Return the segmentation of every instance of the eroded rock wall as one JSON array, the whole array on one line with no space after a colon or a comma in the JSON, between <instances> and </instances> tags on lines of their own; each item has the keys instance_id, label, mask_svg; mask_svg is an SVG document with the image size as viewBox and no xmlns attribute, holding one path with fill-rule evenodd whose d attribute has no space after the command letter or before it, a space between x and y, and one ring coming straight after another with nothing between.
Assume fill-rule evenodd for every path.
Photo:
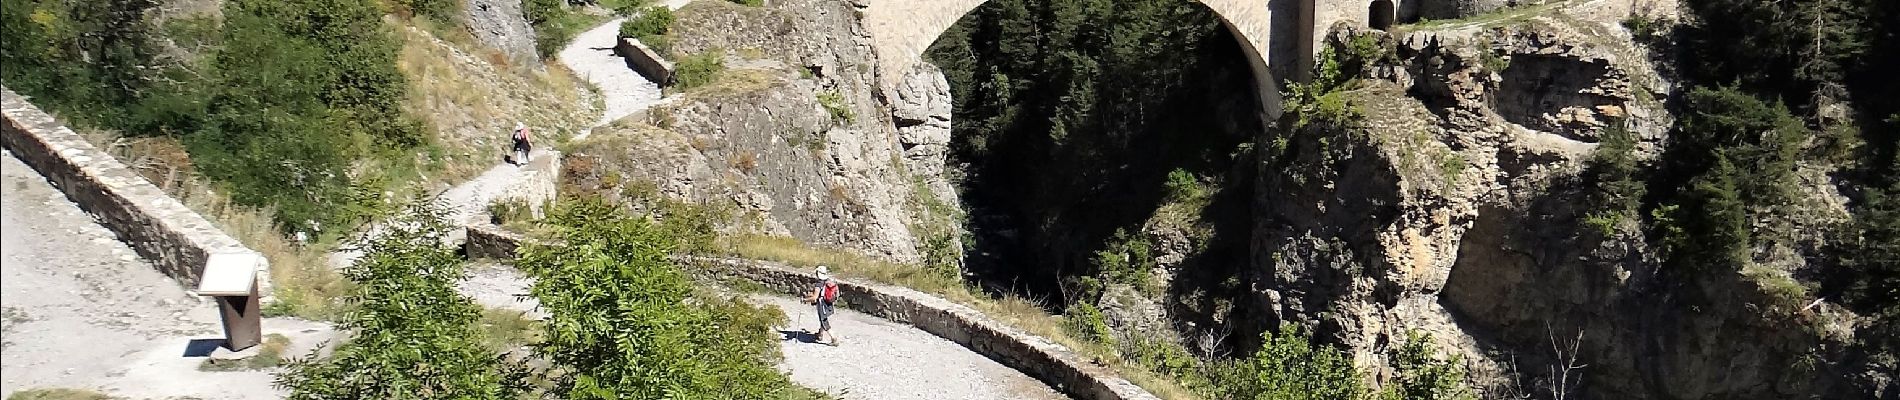
<instances>
[{"instance_id":1,"label":"eroded rock wall","mask_svg":"<svg viewBox=\"0 0 1900 400\"><path fill-rule=\"evenodd\" d=\"M1253 304L1266 321L1286 321L1314 328L1321 340L1343 345L1378 378L1390 376L1385 358L1413 328L1433 335L1440 346L1465 356L1481 397L1549 396L1551 385L1567 376L1550 368L1571 360L1588 368L1568 373L1570 399L1851 397L1835 370L1843 336L1817 324L1827 307L1800 312L1742 271L1725 271L1684 281L1657 279L1660 254L1635 221L1612 225L1607 232L1583 221L1593 210L1592 160L1606 131L1622 127L1637 140L1635 157L1646 163L1660 155L1671 117L1654 95L1665 82L1632 45L1595 25L1553 18L1539 18L1508 27L1413 33L1399 38L1374 32L1387 62L1347 63L1348 72L1371 78L1345 93L1364 115L1349 127L1315 123L1262 143L1262 169L1255 205ZM1802 184L1818 214L1838 214L1834 190L1822 180L1804 179ZM1799 268L1799 250L1761 251L1758 261L1784 271ZM1347 33L1330 40L1342 49L1353 45Z\"/></svg>"},{"instance_id":2,"label":"eroded rock wall","mask_svg":"<svg viewBox=\"0 0 1900 400\"><path fill-rule=\"evenodd\" d=\"M723 56L728 69L716 83L675 94L645 114L644 120L624 121L599 131L577 155L595 164L596 173L583 172L575 178L597 185L606 172L620 173L626 179L653 182L661 193L677 198L734 204L757 230L906 262L920 261L918 222L929 220L918 196L955 195L942 177L944 147L948 141L948 89L940 74L919 74L917 89L895 97L876 86L875 57L852 4L836 0L795 0L748 8L723 2L697 2L680 10L671 51L678 56L710 53Z\"/></svg>"}]
</instances>

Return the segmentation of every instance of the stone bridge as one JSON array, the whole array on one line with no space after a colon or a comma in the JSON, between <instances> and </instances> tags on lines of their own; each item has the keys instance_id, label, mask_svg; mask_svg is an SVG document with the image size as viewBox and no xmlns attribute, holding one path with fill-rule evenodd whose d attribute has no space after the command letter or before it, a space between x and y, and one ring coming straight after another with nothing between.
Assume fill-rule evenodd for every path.
<instances>
[{"instance_id":1,"label":"stone bridge","mask_svg":"<svg viewBox=\"0 0 1900 400\"><path fill-rule=\"evenodd\" d=\"M1392 21L1393 0L1180 0L1198 3L1214 12L1237 39L1253 67L1256 86L1268 117L1279 115L1279 82L1283 80L1305 81L1320 37L1314 33L1342 20L1364 26L1368 20ZM882 83L887 90L894 88L915 64L922 62L923 53L950 27L987 0L860 0L863 25L868 30L878 54ZM1381 18L1372 18L1375 9L1382 14Z\"/></svg>"}]
</instances>

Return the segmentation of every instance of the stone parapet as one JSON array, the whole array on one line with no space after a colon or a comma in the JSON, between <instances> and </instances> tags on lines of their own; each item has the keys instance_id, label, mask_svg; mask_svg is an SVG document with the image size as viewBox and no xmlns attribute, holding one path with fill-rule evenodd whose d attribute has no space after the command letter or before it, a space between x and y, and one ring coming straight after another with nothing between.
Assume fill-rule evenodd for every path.
<instances>
[{"instance_id":1,"label":"stone parapet","mask_svg":"<svg viewBox=\"0 0 1900 400\"><path fill-rule=\"evenodd\" d=\"M219 229L208 220L168 195L118 160L90 143L18 94L0 87L0 108L4 115L4 126L0 126L0 145L46 178L82 209L88 212L162 272L190 290L198 287L208 264L216 255L235 255L214 258L219 260L242 260L254 270L258 293L266 296L270 293L268 261Z\"/></svg>"},{"instance_id":2,"label":"stone parapet","mask_svg":"<svg viewBox=\"0 0 1900 400\"><path fill-rule=\"evenodd\" d=\"M651 81L657 83L663 87L671 85L675 67L673 63L666 60L656 51L632 38L620 38L615 47L615 53L626 59L628 66Z\"/></svg>"},{"instance_id":3,"label":"stone parapet","mask_svg":"<svg viewBox=\"0 0 1900 400\"><path fill-rule=\"evenodd\" d=\"M1067 394L1086 400L1113 400L1158 399L1154 395L1117 375L1106 367L1091 363L1065 346L994 320L976 309L908 288L879 284L854 282L838 279L840 303L845 307L890 320L905 323L961 345L1036 378ZM758 283L774 291L800 297L812 287L814 279L809 272L778 263L755 260L720 258L683 257L678 260Z\"/></svg>"},{"instance_id":4,"label":"stone parapet","mask_svg":"<svg viewBox=\"0 0 1900 400\"><path fill-rule=\"evenodd\" d=\"M523 235L505 230L500 226L483 221L469 224L466 228L466 240L463 244L464 256L471 259L491 259L510 260L516 257L516 250L525 239Z\"/></svg>"},{"instance_id":5,"label":"stone parapet","mask_svg":"<svg viewBox=\"0 0 1900 400\"><path fill-rule=\"evenodd\" d=\"M890 320L907 324L956 343L1036 378L1067 394L1086 400L1150 400L1158 398L1140 387L1117 376L1111 369L1091 363L1065 346L994 320L975 309L908 288L878 284L852 282L840 279L840 301L845 307ZM698 266L723 274L758 283L774 291L795 296L802 295L815 282L805 271L779 263L731 258L675 257L676 262ZM490 224L474 224L467 227L466 253L470 257L511 259L524 237Z\"/></svg>"}]
</instances>

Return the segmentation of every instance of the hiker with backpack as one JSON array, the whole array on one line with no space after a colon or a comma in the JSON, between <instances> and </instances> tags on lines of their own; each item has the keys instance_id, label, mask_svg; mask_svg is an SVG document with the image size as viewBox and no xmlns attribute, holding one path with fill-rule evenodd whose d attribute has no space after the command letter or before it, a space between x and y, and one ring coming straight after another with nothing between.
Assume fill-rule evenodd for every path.
<instances>
[{"instance_id":1,"label":"hiker with backpack","mask_svg":"<svg viewBox=\"0 0 1900 400\"><path fill-rule=\"evenodd\" d=\"M525 165L528 161L528 157L531 152L532 146L529 129L523 124L518 121L511 136L513 157L511 161L517 166Z\"/></svg>"},{"instance_id":2,"label":"hiker with backpack","mask_svg":"<svg viewBox=\"0 0 1900 400\"><path fill-rule=\"evenodd\" d=\"M821 328L814 337L815 341L837 347L838 342L836 337L830 334L831 325L828 318L833 314L839 293L839 288L836 282L829 276L827 266L817 266L815 276L819 282L808 295L804 301L816 305ZM831 339L826 342L827 336Z\"/></svg>"}]
</instances>

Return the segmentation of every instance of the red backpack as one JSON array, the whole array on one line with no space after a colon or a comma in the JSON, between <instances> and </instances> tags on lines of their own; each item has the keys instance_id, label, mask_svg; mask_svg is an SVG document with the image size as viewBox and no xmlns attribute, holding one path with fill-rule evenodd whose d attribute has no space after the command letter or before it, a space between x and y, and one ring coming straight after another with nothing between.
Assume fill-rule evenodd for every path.
<instances>
[{"instance_id":1,"label":"red backpack","mask_svg":"<svg viewBox=\"0 0 1900 400\"><path fill-rule=\"evenodd\" d=\"M838 285L834 282L828 281L825 285L821 296L822 300L828 304L833 304L837 298L839 293Z\"/></svg>"}]
</instances>

